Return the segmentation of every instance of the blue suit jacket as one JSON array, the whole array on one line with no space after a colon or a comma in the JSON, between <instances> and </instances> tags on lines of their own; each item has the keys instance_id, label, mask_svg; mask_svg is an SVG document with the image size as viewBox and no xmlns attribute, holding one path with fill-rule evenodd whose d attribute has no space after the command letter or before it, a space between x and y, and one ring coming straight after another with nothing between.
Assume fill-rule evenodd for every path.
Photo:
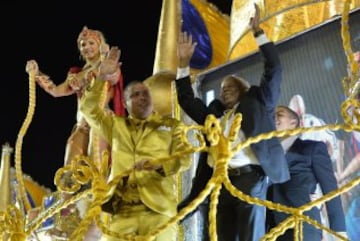
<instances>
[{"instance_id":1,"label":"blue suit jacket","mask_svg":"<svg viewBox=\"0 0 360 241\"><path fill-rule=\"evenodd\" d=\"M282 76L282 70L277 50L271 41L259 47L264 59L264 72L259 86L252 86L247 93L242 96L236 111L242 113L242 121L241 128L247 138L275 130L274 119L274 111L280 96L280 87ZM266 174L273 183L279 183L287 181L289 177L288 167L285 159L284 152L277 137L250 145ZM224 107L219 100L215 100L207 107L200 98L195 98L191 85L190 76L176 80L178 100L181 107L193 120L199 124L204 124L207 114L213 114L218 117L223 115ZM195 177L195 182L206 183L204 179L209 177L210 170L207 170L204 176ZM201 158L198 165L204 165L198 168L206 169L205 158ZM197 188L203 188L198 186Z\"/></svg>"},{"instance_id":2,"label":"blue suit jacket","mask_svg":"<svg viewBox=\"0 0 360 241\"><path fill-rule=\"evenodd\" d=\"M293 207L298 207L310 202L310 194L314 193L317 183L319 183L324 195L338 188L331 161L325 143L311 140L302 140L297 138L286 154L286 158L288 161L291 178L289 181L279 184L274 184L272 197L274 202ZM329 220L330 228L337 232L346 231L345 224L345 220L340 197L339 196L325 203ZM321 223L319 208L315 207L303 214L305 214ZM278 224L289 216L283 213L274 212L274 218L275 224ZM312 226L304 222L304 232L314 231L317 232L321 232L321 230L317 230Z\"/></svg>"}]
</instances>

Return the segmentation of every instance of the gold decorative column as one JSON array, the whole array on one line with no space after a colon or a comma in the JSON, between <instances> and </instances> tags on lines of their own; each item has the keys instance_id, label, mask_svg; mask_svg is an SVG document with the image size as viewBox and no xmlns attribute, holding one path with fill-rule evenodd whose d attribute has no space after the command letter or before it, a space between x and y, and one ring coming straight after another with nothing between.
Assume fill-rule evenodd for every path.
<instances>
[{"instance_id":1,"label":"gold decorative column","mask_svg":"<svg viewBox=\"0 0 360 241\"><path fill-rule=\"evenodd\" d=\"M153 76L144 81L149 82L149 86L152 96L161 96L160 103L155 103L154 107L156 111L163 115L170 115L178 119L180 118L175 89L174 86L175 74L177 69L177 41L181 25L181 0L163 0L161 15L159 23L156 50L153 71ZM174 78L167 78L174 74Z\"/></svg>"},{"instance_id":2,"label":"gold decorative column","mask_svg":"<svg viewBox=\"0 0 360 241\"><path fill-rule=\"evenodd\" d=\"M3 144L2 151L1 163L0 172L0 194L1 192L0 199L0 211L5 211L10 203L11 203L11 195L10 174L10 161L11 153L13 152L13 148L10 147L8 143L4 145Z\"/></svg>"},{"instance_id":3,"label":"gold decorative column","mask_svg":"<svg viewBox=\"0 0 360 241\"><path fill-rule=\"evenodd\" d=\"M10 174L10 161L11 153L13 152L13 148L10 147L8 143L6 143L2 148L2 153L0 171L0 212L6 212L7 208L11 203L11 193ZM8 240L8 236L7 234L4 234L0 235L0 240Z\"/></svg>"},{"instance_id":4,"label":"gold decorative column","mask_svg":"<svg viewBox=\"0 0 360 241\"><path fill-rule=\"evenodd\" d=\"M160 20L158 29L158 33L156 50L153 71L153 75L161 71L169 71L176 72L177 66L177 51L176 53L178 35L180 30L181 22L181 0L163 0Z\"/></svg>"}]
</instances>

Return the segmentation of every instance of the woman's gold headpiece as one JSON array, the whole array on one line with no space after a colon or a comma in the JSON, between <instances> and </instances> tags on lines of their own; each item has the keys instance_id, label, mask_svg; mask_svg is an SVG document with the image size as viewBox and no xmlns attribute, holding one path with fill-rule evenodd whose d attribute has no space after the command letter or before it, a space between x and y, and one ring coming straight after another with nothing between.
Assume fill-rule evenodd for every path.
<instances>
[{"instance_id":1,"label":"woman's gold headpiece","mask_svg":"<svg viewBox=\"0 0 360 241\"><path fill-rule=\"evenodd\" d=\"M80 41L86 39L91 38L98 42L99 46L102 42L102 35L99 31L90 29L85 26L84 26L78 37L77 42L79 46L80 42Z\"/></svg>"}]
</instances>

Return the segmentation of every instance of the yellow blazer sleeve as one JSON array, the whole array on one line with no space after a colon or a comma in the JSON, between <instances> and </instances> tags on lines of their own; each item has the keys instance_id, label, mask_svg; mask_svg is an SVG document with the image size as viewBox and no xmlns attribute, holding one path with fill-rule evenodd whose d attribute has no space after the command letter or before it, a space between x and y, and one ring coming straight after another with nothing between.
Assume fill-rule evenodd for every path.
<instances>
[{"instance_id":1,"label":"yellow blazer sleeve","mask_svg":"<svg viewBox=\"0 0 360 241\"><path fill-rule=\"evenodd\" d=\"M99 104L101 96L102 90L105 84L105 81L98 80L94 80L93 86L86 88L86 89L80 101L80 105L79 107L80 111L84 116L90 127L102 136L108 143L112 143L112 131L113 123L112 114L108 113L102 108L101 108Z\"/></svg>"}]
</instances>

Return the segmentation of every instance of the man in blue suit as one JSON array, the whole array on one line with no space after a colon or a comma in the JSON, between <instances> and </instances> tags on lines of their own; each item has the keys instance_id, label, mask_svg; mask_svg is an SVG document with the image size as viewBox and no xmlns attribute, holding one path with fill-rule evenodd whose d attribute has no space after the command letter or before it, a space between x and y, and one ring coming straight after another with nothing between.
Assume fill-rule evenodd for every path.
<instances>
[{"instance_id":1,"label":"man in blue suit","mask_svg":"<svg viewBox=\"0 0 360 241\"><path fill-rule=\"evenodd\" d=\"M228 136L228 130L234 117L233 113L242 113L241 131L239 133L237 142L243 141L248 138L275 130L274 120L275 108L280 95L280 87L282 76L282 70L278 53L273 43L268 40L263 31L259 26L259 8L255 4L255 15L250 21L250 27L258 44L265 61L264 71L259 86L250 86L246 80L233 76L228 76L223 79L221 86L220 100L215 100L207 107L201 99L195 98L191 85L189 64L196 46L191 36L181 32L178 45L178 69L176 83L179 104L186 114L199 124L204 124L205 119L208 114L214 114L220 118L224 125L224 134ZM239 151L230 160L228 170L229 177L233 185L246 194L262 199L266 198L269 177L272 183L279 183L287 181L289 177L288 167L283 150L277 138L271 138L252 145ZM257 241L265 234L265 208L260 206L248 204L232 196L224 187L220 194L217 215L217 232L219 241ZM194 198L211 176L211 168L213 163L210 159L200 158L197 174L194 179L191 195Z\"/></svg>"},{"instance_id":2,"label":"man in blue suit","mask_svg":"<svg viewBox=\"0 0 360 241\"><path fill-rule=\"evenodd\" d=\"M271 197L274 202L293 207L299 207L311 202L311 196L315 191L318 182L324 195L338 188L331 161L325 142L310 140L302 140L295 135L282 139L281 143L286 154L290 172L290 180L284 183L272 185L272 192ZM327 211L330 227L333 230L346 237L345 219L340 196L337 197L325 203ZM300 120L298 114L286 106L277 106L276 111L275 122L277 130L293 129L299 127ZM320 241L322 238L322 231L305 222L303 224L303 240ZM320 211L315 205L311 210L303 213L321 224ZM273 221L276 226L290 215L273 211ZM288 229L285 233L276 240L281 241L285 241L294 240L294 233L293 229Z\"/></svg>"}]
</instances>

